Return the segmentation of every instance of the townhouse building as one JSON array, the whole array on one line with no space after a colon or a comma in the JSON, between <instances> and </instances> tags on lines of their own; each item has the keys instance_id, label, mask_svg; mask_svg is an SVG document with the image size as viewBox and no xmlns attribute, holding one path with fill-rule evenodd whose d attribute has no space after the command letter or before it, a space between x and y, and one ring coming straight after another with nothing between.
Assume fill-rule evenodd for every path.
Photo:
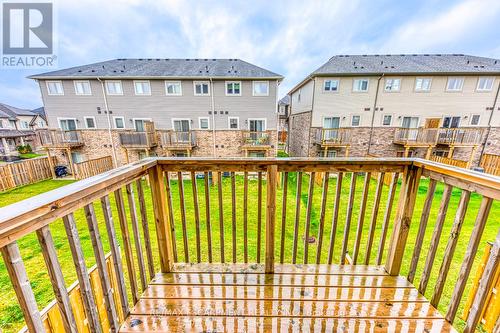
<instances>
[{"instance_id":1,"label":"townhouse building","mask_svg":"<svg viewBox=\"0 0 500 333\"><path fill-rule=\"evenodd\" d=\"M274 156L277 148L277 88L283 77L268 70L238 59L116 59L108 61L75 67L32 76L39 84L50 131L42 135L46 148L71 148L71 158L77 161L111 154L119 165L148 155L169 156Z\"/></svg>"},{"instance_id":2,"label":"townhouse building","mask_svg":"<svg viewBox=\"0 0 500 333\"><path fill-rule=\"evenodd\" d=\"M500 154L500 60L459 54L417 54L388 55L336 55L308 76L290 91L291 107L289 130L289 151L292 156L413 156L428 157L433 154L477 162L483 152Z\"/></svg>"}]
</instances>

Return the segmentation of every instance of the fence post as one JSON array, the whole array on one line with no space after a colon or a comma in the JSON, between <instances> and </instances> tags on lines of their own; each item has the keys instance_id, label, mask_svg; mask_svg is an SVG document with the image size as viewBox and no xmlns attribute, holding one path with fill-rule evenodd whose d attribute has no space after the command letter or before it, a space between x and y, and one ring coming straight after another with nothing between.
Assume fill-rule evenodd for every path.
<instances>
[{"instance_id":1,"label":"fence post","mask_svg":"<svg viewBox=\"0 0 500 333\"><path fill-rule=\"evenodd\" d=\"M391 238L386 262L385 269L390 275L397 275L399 274L405 247L408 235L412 217L415 204L416 196L421 175L422 169L411 165L404 170L403 179L400 191L398 205L394 225L394 229Z\"/></svg>"},{"instance_id":2,"label":"fence post","mask_svg":"<svg viewBox=\"0 0 500 333\"><path fill-rule=\"evenodd\" d=\"M266 228L265 263L265 273L274 273L274 266L275 234L276 208L277 169L277 165L271 165L267 167L267 194L266 217Z\"/></svg>"}]
</instances>

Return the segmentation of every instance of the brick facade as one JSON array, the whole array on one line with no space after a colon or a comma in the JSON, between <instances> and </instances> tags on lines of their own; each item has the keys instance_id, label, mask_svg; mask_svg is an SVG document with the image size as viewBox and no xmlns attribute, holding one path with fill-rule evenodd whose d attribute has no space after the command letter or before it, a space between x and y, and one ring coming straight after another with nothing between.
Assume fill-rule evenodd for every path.
<instances>
[{"instance_id":1,"label":"brick facade","mask_svg":"<svg viewBox=\"0 0 500 333\"><path fill-rule=\"evenodd\" d=\"M289 153L292 156L312 156L308 154L310 149L311 135L310 126L311 122L312 112L302 112L304 113L292 114L290 117L289 122L290 130L288 135Z\"/></svg>"}]
</instances>

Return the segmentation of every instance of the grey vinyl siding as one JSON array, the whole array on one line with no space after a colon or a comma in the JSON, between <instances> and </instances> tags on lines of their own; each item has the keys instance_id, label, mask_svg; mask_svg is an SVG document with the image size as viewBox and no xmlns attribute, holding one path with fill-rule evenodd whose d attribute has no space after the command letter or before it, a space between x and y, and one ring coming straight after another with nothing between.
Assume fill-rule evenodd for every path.
<instances>
[{"instance_id":1,"label":"grey vinyl siding","mask_svg":"<svg viewBox=\"0 0 500 333\"><path fill-rule=\"evenodd\" d=\"M293 114L310 111L312 110L313 106L314 84L314 80L310 80L300 88L291 94L291 113ZM298 99L300 94L300 100Z\"/></svg>"},{"instance_id":2,"label":"grey vinyl siding","mask_svg":"<svg viewBox=\"0 0 500 333\"><path fill-rule=\"evenodd\" d=\"M107 95L108 105L112 113L111 117L125 117L125 128L133 128L132 118L151 118L155 123L156 129L172 129L172 118L191 118L191 129L199 129L198 117L210 117L210 126L213 126L212 117L209 113L212 109L212 101L211 96L194 96L193 80L171 80L175 81L181 81L182 89L182 96L167 96L165 92L165 80L150 79L151 95L141 96L135 95L133 80L122 80L123 96ZM214 86L215 121L216 129L228 129L228 117L239 117L240 129L247 129L248 118L267 118L267 129L276 129L276 106L277 80L269 80L269 96L253 96L252 80L240 80L242 84L241 96L225 96L225 80L214 80ZM76 118L78 128L85 128L84 116L95 116L97 128L107 128L108 124L107 116L104 112L105 108L102 90L100 82L96 80L91 80L92 96L80 96L75 94L73 80L63 80L64 95L60 96L48 95L45 80L39 80L44 101L49 127L58 127L57 118ZM101 107L101 114L96 110Z\"/></svg>"}]
</instances>

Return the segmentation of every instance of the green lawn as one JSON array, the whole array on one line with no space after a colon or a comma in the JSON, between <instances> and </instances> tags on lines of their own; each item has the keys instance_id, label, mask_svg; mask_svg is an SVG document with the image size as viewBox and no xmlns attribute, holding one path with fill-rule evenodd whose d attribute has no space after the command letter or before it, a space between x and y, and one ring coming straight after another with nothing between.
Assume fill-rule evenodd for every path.
<instances>
[{"instance_id":1,"label":"green lawn","mask_svg":"<svg viewBox=\"0 0 500 333\"><path fill-rule=\"evenodd\" d=\"M40 309L54 298L36 236L32 234L20 239L19 244ZM481 199L479 195L472 195L465 221L439 309L445 312L453 289ZM15 331L23 326L23 319L3 263L0 260L0 287L3 291L0 297L0 328L7 332ZM69 248L61 221L57 221L50 225L67 285L71 284L76 278ZM249 262L255 262L257 251L257 181L255 177L249 179L248 218L248 240ZM0 206L5 206L31 196L48 191L66 184L71 181L49 180L0 194ZM291 262L295 211L296 185L295 174L290 174L287 202L287 217L285 229L285 262ZM223 178L223 197L225 261L232 262L232 242L231 185L230 178ZM460 191L456 190L452 193L449 209L430 283L426 295L429 299L432 295L433 287L449 234L460 195ZM196 262L196 231L193 214L194 208L191 182L185 179L184 184L187 224L188 250L191 262ZM428 184L428 180L421 180L415 212L403 264L402 274L406 276L418 227L419 219ZM237 262L243 262L243 177L236 176L236 226ZM220 260L220 241L217 188L210 187L213 258L215 262ZM338 263L344 228L345 215L349 191L350 175L344 178L338 225L334 250L334 262ZM171 181L176 237L176 244L180 261L184 261L185 255L183 250L181 216L179 205L178 185L176 180ZM443 189L441 184L437 189L424 242L421 260L415 282L417 286L438 211ZM197 182L198 189L200 218L202 261L206 261L208 257L204 191L204 181L200 178ZM331 178L328 194L322 255L322 263L327 259L336 179ZM83 210L78 210L75 215L88 267L94 264L93 253ZM298 262L303 262L303 239L309 177L304 175L301 196L301 209L299 233ZM359 205L363 184L363 177L358 177L356 189L356 203L354 207L349 238L349 252L352 253L359 212ZM359 261L364 261L368 226L371 217L376 181L371 181ZM321 186L315 185L312 213L310 235L317 237L321 202ZM387 185L383 190L381 205L370 263L374 264L381 232L381 226L388 190ZM147 199L148 212L156 269L159 268L156 239L154 232L153 216L149 188L144 181L145 195ZM279 260L282 200L282 189L278 189L278 199L276 233L276 259ZM485 242L495 238L498 227L490 217L490 222L485 231L478 258L481 256ZM98 220L105 251L110 251L99 202L95 204ZM317 243L309 245L309 262L314 263L316 254ZM264 181L263 190L262 231L265 225L265 199L266 185ZM490 216L495 218L500 212L500 205L495 201ZM261 263L264 257L264 232L262 232L261 255ZM113 208L115 198L110 196ZM117 216L115 209L112 216Z\"/></svg>"},{"instance_id":2,"label":"green lawn","mask_svg":"<svg viewBox=\"0 0 500 333\"><path fill-rule=\"evenodd\" d=\"M23 159L29 159L37 157L44 156L43 154L31 153L25 153L23 154L19 154L19 157Z\"/></svg>"}]
</instances>

